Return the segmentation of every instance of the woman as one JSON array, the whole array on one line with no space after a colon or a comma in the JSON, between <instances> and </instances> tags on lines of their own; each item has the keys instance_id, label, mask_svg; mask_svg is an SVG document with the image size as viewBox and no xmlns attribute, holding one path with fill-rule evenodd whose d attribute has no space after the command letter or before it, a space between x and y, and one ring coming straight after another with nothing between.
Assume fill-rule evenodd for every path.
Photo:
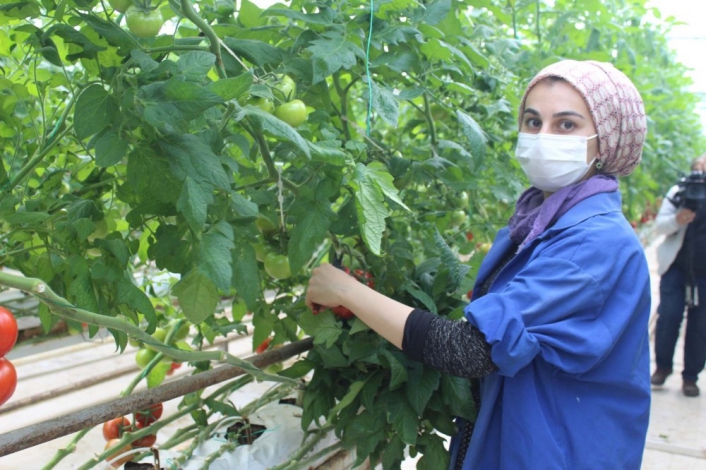
<instances>
[{"instance_id":1,"label":"woman","mask_svg":"<svg viewBox=\"0 0 706 470\"><path fill-rule=\"evenodd\" d=\"M647 428L650 402L649 351L647 325L650 309L649 273L640 241L622 214L616 175L628 175L639 163L647 126L641 96L627 77L609 64L566 60L545 68L530 82L520 106L517 157L532 186L520 196L507 228L501 229L479 270L472 302L465 308L466 321L455 322L401 304L374 291L327 264L314 269L306 296L307 305L344 306L412 358L455 375L480 378L480 409L475 423L460 423L461 430L451 443L452 469L640 469Z\"/></svg>"}]
</instances>

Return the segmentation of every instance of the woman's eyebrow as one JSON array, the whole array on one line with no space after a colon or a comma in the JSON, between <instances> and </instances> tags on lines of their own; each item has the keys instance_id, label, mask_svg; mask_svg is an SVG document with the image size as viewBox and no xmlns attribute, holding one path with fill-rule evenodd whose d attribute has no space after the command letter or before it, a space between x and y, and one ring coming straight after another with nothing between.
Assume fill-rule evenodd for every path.
<instances>
[{"instance_id":1,"label":"woman's eyebrow","mask_svg":"<svg viewBox=\"0 0 706 470\"><path fill-rule=\"evenodd\" d=\"M557 117L574 116L583 119L587 119L583 115L577 112L573 111L563 111L561 112L555 113L551 116L555 118ZM536 116L540 116L540 113L536 110L532 108L527 108L524 110L524 114L531 114Z\"/></svg>"}]
</instances>

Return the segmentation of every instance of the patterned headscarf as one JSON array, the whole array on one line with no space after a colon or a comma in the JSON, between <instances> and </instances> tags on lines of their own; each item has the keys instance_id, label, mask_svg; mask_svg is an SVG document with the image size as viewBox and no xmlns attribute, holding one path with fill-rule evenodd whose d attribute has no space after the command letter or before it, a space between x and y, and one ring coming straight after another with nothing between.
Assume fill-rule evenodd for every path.
<instances>
[{"instance_id":1,"label":"patterned headscarf","mask_svg":"<svg viewBox=\"0 0 706 470\"><path fill-rule=\"evenodd\" d=\"M548 66L541 70L528 86L520 105L519 121L521 126L527 95L538 82L547 77L557 77L565 80L581 94L588 106L598 134L599 152L597 167L602 173L622 176L630 174L640 162L647 126L643 101L638 91L628 77L607 62L564 60Z\"/></svg>"}]
</instances>

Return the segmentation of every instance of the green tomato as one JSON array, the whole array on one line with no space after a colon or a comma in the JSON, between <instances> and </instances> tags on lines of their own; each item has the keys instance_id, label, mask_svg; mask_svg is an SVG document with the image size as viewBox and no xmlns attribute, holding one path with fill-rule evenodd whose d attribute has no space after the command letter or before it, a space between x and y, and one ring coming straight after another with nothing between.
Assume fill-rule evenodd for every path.
<instances>
[{"instance_id":1,"label":"green tomato","mask_svg":"<svg viewBox=\"0 0 706 470\"><path fill-rule=\"evenodd\" d=\"M92 242L97 238L103 238L107 235L108 231L108 227L107 220L104 218L99 221L93 223L96 227L94 231L87 237L87 241Z\"/></svg>"},{"instance_id":2,"label":"green tomato","mask_svg":"<svg viewBox=\"0 0 706 470\"><path fill-rule=\"evenodd\" d=\"M190 326L188 322L184 322L180 327L175 333L173 337L174 342L175 341L180 341L185 339L188 335L190 331Z\"/></svg>"},{"instance_id":3,"label":"green tomato","mask_svg":"<svg viewBox=\"0 0 706 470\"><path fill-rule=\"evenodd\" d=\"M268 247L263 243L257 243L252 245L255 251L257 261L263 262L269 251Z\"/></svg>"},{"instance_id":4,"label":"green tomato","mask_svg":"<svg viewBox=\"0 0 706 470\"><path fill-rule=\"evenodd\" d=\"M154 340L161 342L159 343L164 343L165 340L167 335L167 331L161 328L157 328L153 334L151 335ZM148 344L145 344L146 348L155 351L157 350Z\"/></svg>"},{"instance_id":5,"label":"green tomato","mask_svg":"<svg viewBox=\"0 0 706 470\"><path fill-rule=\"evenodd\" d=\"M152 360L157 354L157 352L153 350L149 349L141 349L136 353L135 360L138 366L143 370Z\"/></svg>"},{"instance_id":6,"label":"green tomato","mask_svg":"<svg viewBox=\"0 0 706 470\"><path fill-rule=\"evenodd\" d=\"M252 97L246 101L246 105L250 105L253 106L258 107L263 111L271 115L274 109L274 105L273 101L267 98L259 97Z\"/></svg>"},{"instance_id":7,"label":"green tomato","mask_svg":"<svg viewBox=\"0 0 706 470\"><path fill-rule=\"evenodd\" d=\"M468 206L469 200L468 194L464 191L463 191L453 196L451 200L453 204L456 208L465 208Z\"/></svg>"},{"instance_id":8,"label":"green tomato","mask_svg":"<svg viewBox=\"0 0 706 470\"><path fill-rule=\"evenodd\" d=\"M127 9L126 16L126 22L129 30L135 35L142 38L148 38L155 37L159 32L164 23L164 20L160 11L157 9L147 12L140 8L133 5Z\"/></svg>"},{"instance_id":9,"label":"green tomato","mask_svg":"<svg viewBox=\"0 0 706 470\"><path fill-rule=\"evenodd\" d=\"M125 13L130 6L132 6L132 0L108 0L108 2L114 10L119 11L117 12Z\"/></svg>"},{"instance_id":10,"label":"green tomato","mask_svg":"<svg viewBox=\"0 0 706 470\"><path fill-rule=\"evenodd\" d=\"M215 5L215 9L217 13L221 16L229 16L234 14L235 8L234 2L231 0L216 0Z\"/></svg>"},{"instance_id":11,"label":"green tomato","mask_svg":"<svg viewBox=\"0 0 706 470\"><path fill-rule=\"evenodd\" d=\"M449 222L452 227L456 227L464 223L467 217L465 211L461 210L452 211Z\"/></svg>"},{"instance_id":12,"label":"green tomato","mask_svg":"<svg viewBox=\"0 0 706 470\"><path fill-rule=\"evenodd\" d=\"M285 279L291 276L291 272L288 259L286 255L280 255L273 252L267 255L264 262L265 271L272 277L276 279Z\"/></svg>"},{"instance_id":13,"label":"green tomato","mask_svg":"<svg viewBox=\"0 0 706 470\"><path fill-rule=\"evenodd\" d=\"M292 78L286 75L280 75L277 77L281 80L273 86L273 93L276 98L282 101L287 102L294 98L296 95L296 84Z\"/></svg>"},{"instance_id":14,"label":"green tomato","mask_svg":"<svg viewBox=\"0 0 706 470\"><path fill-rule=\"evenodd\" d=\"M307 114L306 105L300 100L293 100L276 107L275 116L293 127L297 127L307 120Z\"/></svg>"},{"instance_id":15,"label":"green tomato","mask_svg":"<svg viewBox=\"0 0 706 470\"><path fill-rule=\"evenodd\" d=\"M265 237L269 237L275 233L279 230L277 226L268 218L264 216L260 216L256 219L255 224L258 229Z\"/></svg>"}]
</instances>

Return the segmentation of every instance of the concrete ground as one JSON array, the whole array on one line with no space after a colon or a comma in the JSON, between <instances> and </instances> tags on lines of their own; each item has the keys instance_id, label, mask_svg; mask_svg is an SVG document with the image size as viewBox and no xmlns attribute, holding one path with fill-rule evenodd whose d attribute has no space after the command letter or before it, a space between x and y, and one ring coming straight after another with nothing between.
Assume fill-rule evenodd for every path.
<instances>
[{"instance_id":1,"label":"concrete ground","mask_svg":"<svg viewBox=\"0 0 706 470\"><path fill-rule=\"evenodd\" d=\"M0 434L88 407L115 398L137 371L133 359L135 350L130 348L122 355L114 355L112 338L105 336L84 341L77 337L31 346L18 347L8 355L17 368L19 380L15 395L0 410ZM681 379L678 372L669 377L665 385L653 390L652 410L643 462L642 470L706 470L706 385L700 398L686 398L681 392ZM63 446L71 440L71 435L0 458L0 470L39 469ZM95 427L80 443L77 450L58 465L56 469L75 469L103 449L104 443L100 427ZM652 270L653 296L653 311L658 303L658 276L655 271L655 242L646 248L646 255ZM232 341L227 347L231 353L244 357L251 353L251 340L247 337ZM184 418L160 432L157 443L162 442L178 428L190 423L190 418ZM40 402L8 411L2 410L40 394L48 396ZM105 373L106 378L94 386L85 386L85 380ZM243 404L261 392L257 388L242 392ZM179 399L164 403L166 416L175 412ZM675 371L681 371L681 341L675 359ZM401 466L405 470L416 469L416 459L409 459ZM183 366L171 380L189 372ZM64 394L54 397L51 390L66 389ZM108 377L113 371L127 371L113 378Z\"/></svg>"}]
</instances>

